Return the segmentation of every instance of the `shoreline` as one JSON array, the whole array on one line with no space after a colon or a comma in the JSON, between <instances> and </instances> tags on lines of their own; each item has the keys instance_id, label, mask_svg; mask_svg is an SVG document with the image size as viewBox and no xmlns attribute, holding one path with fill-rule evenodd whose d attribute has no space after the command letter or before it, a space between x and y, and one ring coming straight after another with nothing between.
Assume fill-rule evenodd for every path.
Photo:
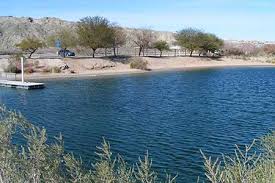
<instances>
[{"instance_id":1,"label":"shoreline","mask_svg":"<svg viewBox=\"0 0 275 183\"><path fill-rule=\"evenodd\" d=\"M214 65L196 65L186 66L176 67L160 68L152 69L149 71L139 70L135 69L121 70L100 70L83 73L68 74L64 73L58 74L44 74L42 73L29 75L27 74L25 75L25 79L33 81L38 80L50 80L61 79L82 78L97 78L106 76L110 76L131 75L139 74L154 73L162 72L183 71L188 71L205 69L218 68L216 69L227 68L241 68L258 67L275 68L275 64L263 63L256 63L250 64L244 63L246 64L226 64L218 65L212 64Z\"/></svg>"}]
</instances>

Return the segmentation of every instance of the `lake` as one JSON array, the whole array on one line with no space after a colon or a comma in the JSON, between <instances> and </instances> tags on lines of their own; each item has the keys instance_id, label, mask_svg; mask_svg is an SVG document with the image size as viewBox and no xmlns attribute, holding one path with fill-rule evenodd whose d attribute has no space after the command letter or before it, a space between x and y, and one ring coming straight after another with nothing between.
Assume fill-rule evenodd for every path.
<instances>
[{"instance_id":1,"label":"lake","mask_svg":"<svg viewBox=\"0 0 275 183\"><path fill-rule=\"evenodd\" d=\"M96 157L94 153L104 137L111 143L111 147L114 153L123 155L130 164L135 162L148 151L153 161L153 166L161 175L165 171L178 174L178 182L195 182L198 176L203 176L203 161L199 149L203 150L206 154L216 157L222 153L231 154L235 144L248 144L255 138L260 137L270 131L275 129L275 68L231 68L205 69L189 71L154 72L145 74L112 76L98 78L54 80L44 80L46 89L29 91L4 88L0 88L0 103L4 104L9 108L21 111L25 117L35 124L46 128L51 137L61 132L64 136L66 149L81 157L87 164L94 161Z\"/></svg>"}]
</instances>

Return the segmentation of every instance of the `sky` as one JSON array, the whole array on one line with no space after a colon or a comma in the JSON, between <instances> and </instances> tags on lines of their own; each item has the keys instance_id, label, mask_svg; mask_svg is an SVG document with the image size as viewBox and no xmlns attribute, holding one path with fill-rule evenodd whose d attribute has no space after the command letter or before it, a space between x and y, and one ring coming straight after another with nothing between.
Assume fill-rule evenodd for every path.
<instances>
[{"instance_id":1,"label":"sky","mask_svg":"<svg viewBox=\"0 0 275 183\"><path fill-rule=\"evenodd\" d=\"M171 31L175 32L188 27L192 27L200 29L206 32L214 33L223 39L246 40L275 41L275 0L137 0L48 0L0 0L0 16L5 16L32 17L36 18L47 17L55 17L72 21L77 21L81 18L88 16L102 16L107 18L111 21L125 27L136 28L149 28L162 31Z\"/></svg>"}]
</instances>

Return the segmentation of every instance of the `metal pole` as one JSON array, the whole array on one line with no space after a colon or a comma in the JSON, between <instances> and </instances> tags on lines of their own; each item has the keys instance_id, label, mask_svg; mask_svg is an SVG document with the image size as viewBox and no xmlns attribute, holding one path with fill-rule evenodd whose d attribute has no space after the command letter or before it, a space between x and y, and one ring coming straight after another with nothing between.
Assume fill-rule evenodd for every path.
<instances>
[{"instance_id":1,"label":"metal pole","mask_svg":"<svg viewBox=\"0 0 275 183\"><path fill-rule=\"evenodd\" d=\"M25 58L21 57L21 80L23 84L24 82L24 59Z\"/></svg>"}]
</instances>

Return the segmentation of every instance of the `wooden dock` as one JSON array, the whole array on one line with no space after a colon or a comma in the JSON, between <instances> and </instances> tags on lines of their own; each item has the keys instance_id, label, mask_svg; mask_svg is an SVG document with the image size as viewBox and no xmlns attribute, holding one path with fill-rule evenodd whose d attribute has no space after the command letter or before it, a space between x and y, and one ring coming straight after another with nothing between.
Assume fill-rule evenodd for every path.
<instances>
[{"instance_id":1,"label":"wooden dock","mask_svg":"<svg viewBox=\"0 0 275 183\"><path fill-rule=\"evenodd\" d=\"M21 57L21 81L12 81L7 78L5 79L3 80L2 81L0 76L0 80L0 87L2 87L17 88L30 90L33 89L40 89L44 88L44 83L37 83L29 82L25 82L24 77L24 62L25 58L23 57ZM6 76L7 77L8 73L4 73ZM15 74L15 78L16 80L16 76Z\"/></svg>"},{"instance_id":2,"label":"wooden dock","mask_svg":"<svg viewBox=\"0 0 275 183\"><path fill-rule=\"evenodd\" d=\"M44 88L44 83L38 83L28 82L16 81L0 80L0 86L2 87L17 88L30 90L33 89L40 89Z\"/></svg>"}]
</instances>

